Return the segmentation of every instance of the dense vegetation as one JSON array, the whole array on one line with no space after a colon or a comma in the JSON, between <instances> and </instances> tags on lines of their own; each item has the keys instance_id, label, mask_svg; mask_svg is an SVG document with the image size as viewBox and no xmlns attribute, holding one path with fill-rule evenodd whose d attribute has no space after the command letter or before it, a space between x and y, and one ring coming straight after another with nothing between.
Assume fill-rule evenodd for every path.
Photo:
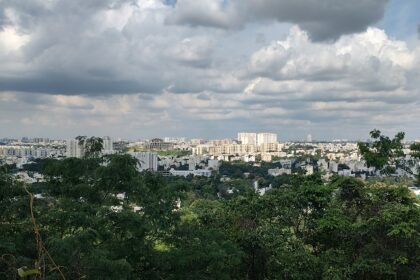
<instances>
[{"instance_id":1,"label":"dense vegetation","mask_svg":"<svg viewBox=\"0 0 420 280\"><path fill-rule=\"evenodd\" d=\"M15 181L6 166L0 168L0 279L18 279L18 268L34 269L32 278L41 279L283 279L420 279L420 212L419 201L406 186L389 181L363 181L353 178L338 177L327 183L322 181L321 174L280 176L272 180L273 189L260 197L251 186L254 179L265 181L256 174L253 179L237 176L226 182L218 176L210 178L191 177L185 178L173 178L147 172L138 173L136 160L128 155L115 155L101 156L92 152L84 159L45 160L29 167L33 170L42 171L46 182L28 185ZM237 166L227 166L224 172L230 168L236 172ZM234 187L235 192L226 192Z\"/></svg>"}]
</instances>

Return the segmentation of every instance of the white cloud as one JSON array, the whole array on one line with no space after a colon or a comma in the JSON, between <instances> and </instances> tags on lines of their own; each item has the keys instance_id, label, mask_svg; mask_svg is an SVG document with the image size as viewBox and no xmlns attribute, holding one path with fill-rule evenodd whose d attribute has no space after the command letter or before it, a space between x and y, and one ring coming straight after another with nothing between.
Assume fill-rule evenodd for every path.
<instances>
[{"instance_id":1,"label":"white cloud","mask_svg":"<svg viewBox=\"0 0 420 280\"><path fill-rule=\"evenodd\" d=\"M420 48L417 41L411 44L391 38L381 29L371 27L361 33L340 36L339 40L320 43L311 39L317 32L314 26L323 26L341 20L317 18L313 26L305 21L304 10L287 18L280 9L287 1L245 1L243 7L238 6L239 1L178 1L174 8L158 0L140 1L65 1L47 1L33 1L31 5L21 5L17 2L8 1L8 15L0 34L6 41L0 40L0 108L1 130L18 135L67 135L90 134L124 136L163 136L169 134L192 136L227 137L242 129L272 130L292 135L317 130L329 136L338 135L341 129L360 129L358 137L378 125L388 129L407 129L419 136L420 131L416 119L420 118L419 105ZM310 11L318 1L289 1L288 11L294 11L306 2ZM364 30L365 22L362 29L346 29L342 26L336 30L340 35ZM330 15L330 7L316 10L318 15ZM382 6L383 1L366 0L365 4ZM295 26L278 23L283 21L296 22ZM9 130L10 121L20 124ZM348 11L350 3L345 3L342 10ZM255 15L248 13L251 6L255 8ZM334 30L329 38L338 37ZM208 24L219 28L206 28ZM269 12L268 7L277 7Z\"/></svg>"},{"instance_id":2,"label":"white cloud","mask_svg":"<svg viewBox=\"0 0 420 280\"><path fill-rule=\"evenodd\" d=\"M210 40L206 37L196 37L186 38L177 43L175 46L171 46L170 50L168 52L169 56L177 61L186 65L194 66L199 67L207 67L211 61L212 49L212 44Z\"/></svg>"},{"instance_id":3,"label":"white cloud","mask_svg":"<svg viewBox=\"0 0 420 280\"><path fill-rule=\"evenodd\" d=\"M282 41L277 41L253 54L249 66L249 75L268 77L275 80L295 80L318 81L338 80L356 87L361 86L392 90L404 86L407 72L413 68L415 53L409 50L404 42L390 40L383 31L375 28L370 28L364 33L345 36L332 44L320 43L314 43L310 41L306 33L297 27L293 27L288 38Z\"/></svg>"},{"instance_id":4,"label":"white cloud","mask_svg":"<svg viewBox=\"0 0 420 280\"><path fill-rule=\"evenodd\" d=\"M18 50L30 40L29 36L25 34L19 34L14 28L10 27L7 27L2 30L0 30L0 52L9 53L9 52Z\"/></svg>"}]
</instances>

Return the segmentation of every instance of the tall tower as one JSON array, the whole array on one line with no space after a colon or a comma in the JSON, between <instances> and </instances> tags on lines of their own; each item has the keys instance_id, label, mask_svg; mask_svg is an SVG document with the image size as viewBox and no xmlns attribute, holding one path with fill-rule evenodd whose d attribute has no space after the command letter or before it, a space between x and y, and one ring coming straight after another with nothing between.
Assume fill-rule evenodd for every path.
<instances>
[{"instance_id":1,"label":"tall tower","mask_svg":"<svg viewBox=\"0 0 420 280\"><path fill-rule=\"evenodd\" d=\"M258 145L265 144L270 144L277 143L277 134L273 133L258 133L257 138L257 143Z\"/></svg>"},{"instance_id":2,"label":"tall tower","mask_svg":"<svg viewBox=\"0 0 420 280\"><path fill-rule=\"evenodd\" d=\"M103 146L102 153L105 154L109 154L113 153L113 143L112 139L108 136L104 136L103 138L102 136L103 142Z\"/></svg>"},{"instance_id":3,"label":"tall tower","mask_svg":"<svg viewBox=\"0 0 420 280\"><path fill-rule=\"evenodd\" d=\"M75 157L79 158L83 156L84 154L84 147L83 145L79 145L79 141L75 139L71 139L66 141L66 156L69 157Z\"/></svg>"},{"instance_id":4,"label":"tall tower","mask_svg":"<svg viewBox=\"0 0 420 280\"><path fill-rule=\"evenodd\" d=\"M239 141L243 144L247 144L256 145L257 143L257 134L255 133L247 133L241 132L243 133L238 133L238 141Z\"/></svg>"}]
</instances>

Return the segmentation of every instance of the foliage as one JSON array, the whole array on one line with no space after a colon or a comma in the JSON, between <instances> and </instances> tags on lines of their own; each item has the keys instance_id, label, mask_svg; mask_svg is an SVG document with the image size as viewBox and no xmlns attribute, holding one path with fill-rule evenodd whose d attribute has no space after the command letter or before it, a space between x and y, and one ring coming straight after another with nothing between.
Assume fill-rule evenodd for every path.
<instances>
[{"instance_id":1,"label":"foliage","mask_svg":"<svg viewBox=\"0 0 420 280\"><path fill-rule=\"evenodd\" d=\"M46 181L43 186L23 184L14 180L6 166L0 167L0 279L16 279L19 267L40 268L39 279L61 279L58 267L66 279L341 279L420 279L420 211L419 202L404 184L374 181L365 182L354 178L337 177L327 184L318 172L310 176L298 175L272 177L254 173L254 177L235 176L229 181L222 181L220 176L206 177L171 178L148 172L138 173L136 159L128 155L119 154L59 160L45 160L40 167ZM234 172L254 171L253 164L225 164L221 172ZM273 188L261 197L254 191L252 183L255 179L265 186L271 183ZM40 253L35 233L39 231L45 248ZM31 193L37 194L32 207L29 202ZM31 219L31 208L36 219L35 226ZM368 152L377 153L378 144L377 148L370 147ZM227 189L237 189L230 194ZM273 165L261 165L266 169Z\"/></svg>"},{"instance_id":2,"label":"foliage","mask_svg":"<svg viewBox=\"0 0 420 280\"><path fill-rule=\"evenodd\" d=\"M385 174L389 174L394 172L397 161L403 154L402 150L403 148L402 141L404 138L405 134L402 132L397 133L393 139L391 139L387 136L382 135L380 130L376 130L371 131L370 135L373 140L371 143L358 143L359 150L364 159L365 159L368 166L372 166L380 170Z\"/></svg>"},{"instance_id":3,"label":"foliage","mask_svg":"<svg viewBox=\"0 0 420 280\"><path fill-rule=\"evenodd\" d=\"M413 143L410 147L411 151L413 157L417 159L420 159L420 143L416 142L417 143ZM420 165L417 172L417 182L420 186Z\"/></svg>"},{"instance_id":4,"label":"foliage","mask_svg":"<svg viewBox=\"0 0 420 280\"><path fill-rule=\"evenodd\" d=\"M89 137L83 136L78 136L77 135L76 140L78 140L78 144L83 147L84 151L84 156L87 158L98 157L103 148L103 140L102 138L93 136L88 138Z\"/></svg>"},{"instance_id":5,"label":"foliage","mask_svg":"<svg viewBox=\"0 0 420 280\"><path fill-rule=\"evenodd\" d=\"M416 158L419 158L420 160L420 143L418 142L414 143L410 146L410 148L412 152L412 156Z\"/></svg>"}]
</instances>

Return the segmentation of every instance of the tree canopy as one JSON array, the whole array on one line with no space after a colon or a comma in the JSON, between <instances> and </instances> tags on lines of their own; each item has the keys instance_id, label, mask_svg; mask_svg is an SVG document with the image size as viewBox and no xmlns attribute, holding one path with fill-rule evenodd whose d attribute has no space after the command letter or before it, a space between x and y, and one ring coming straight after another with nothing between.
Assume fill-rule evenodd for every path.
<instances>
[{"instance_id":1,"label":"tree canopy","mask_svg":"<svg viewBox=\"0 0 420 280\"><path fill-rule=\"evenodd\" d=\"M321 174L280 176L272 182L273 188L262 195L256 194L251 182L257 178L250 179L239 177L228 182L222 181L220 175L209 178L190 177L186 178L163 177L156 173L138 172L136 159L128 155L119 154L93 157L42 160L41 172L46 180L41 185L26 185L15 180L7 166L0 167L0 279L17 279L20 267L35 271L32 277L38 279L314 279L420 279L420 203L405 185L383 181L365 181L348 177L336 177L330 182L322 181ZM375 153L384 148L379 144L369 147L369 152ZM397 139L391 147L396 150L399 146ZM222 191L233 188L239 191L232 193Z\"/></svg>"},{"instance_id":2,"label":"tree canopy","mask_svg":"<svg viewBox=\"0 0 420 280\"><path fill-rule=\"evenodd\" d=\"M362 142L358 143L359 150L363 158L365 159L368 166L372 166L382 171L382 173L389 174L394 172L397 161L403 154L403 146L402 141L405 136L405 132L398 132L392 140L387 136L383 135L379 130L375 129L370 132L370 135L373 141L365 143Z\"/></svg>"},{"instance_id":3,"label":"tree canopy","mask_svg":"<svg viewBox=\"0 0 420 280\"><path fill-rule=\"evenodd\" d=\"M91 136L93 137L82 136L78 136L77 135L76 140L78 140L78 144L83 147L84 152L84 156L88 158L94 157L98 157L100 154L103 148L103 139L99 137Z\"/></svg>"}]
</instances>

